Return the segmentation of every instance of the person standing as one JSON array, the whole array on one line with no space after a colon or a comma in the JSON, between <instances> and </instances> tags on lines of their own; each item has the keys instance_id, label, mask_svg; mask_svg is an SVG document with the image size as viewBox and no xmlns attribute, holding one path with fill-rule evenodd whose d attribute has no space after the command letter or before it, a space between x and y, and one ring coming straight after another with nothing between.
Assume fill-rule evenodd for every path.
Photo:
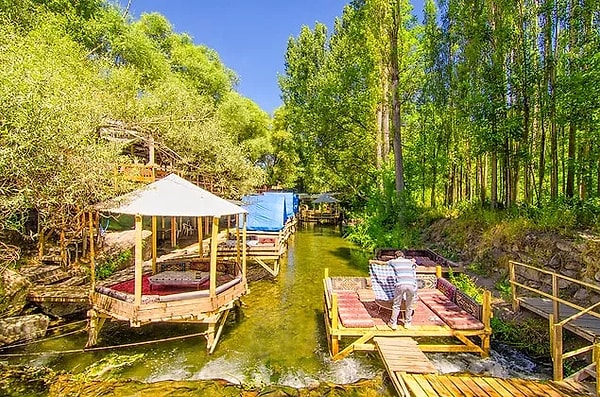
<instances>
[{"instance_id":1,"label":"person standing","mask_svg":"<svg viewBox=\"0 0 600 397\"><path fill-rule=\"evenodd\" d=\"M416 263L414 259L407 259L401 251L395 251L395 258L387 261L371 260L370 263L386 264L392 267L395 275L394 294L394 298L392 308L392 313L388 325L391 329L396 330L398 326L398 318L401 310L402 302L405 306L405 310L404 327L409 329L412 325L413 305L416 297L418 288L416 274Z\"/></svg>"}]
</instances>

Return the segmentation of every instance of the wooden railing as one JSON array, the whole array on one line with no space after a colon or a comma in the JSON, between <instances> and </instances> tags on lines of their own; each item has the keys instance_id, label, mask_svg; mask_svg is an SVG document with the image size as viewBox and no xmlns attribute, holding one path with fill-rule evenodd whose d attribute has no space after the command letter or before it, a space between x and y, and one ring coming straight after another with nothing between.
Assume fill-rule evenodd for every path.
<instances>
[{"instance_id":1,"label":"wooden railing","mask_svg":"<svg viewBox=\"0 0 600 397\"><path fill-rule=\"evenodd\" d=\"M162 178L169 174L170 172L164 170L154 165L132 164L124 164L118 166L116 170L115 174L126 178L129 180L137 182L150 183Z\"/></svg>"},{"instance_id":2,"label":"wooden railing","mask_svg":"<svg viewBox=\"0 0 600 397\"><path fill-rule=\"evenodd\" d=\"M600 313L593 310L600 307L600 301L587 307L583 307L560 297L559 281L563 280L600 294L600 287L595 285L550 271L514 261L509 261L509 280L511 285L513 310L518 311L521 303L519 296L519 289L528 291L534 294L552 300L552 312L548 314L549 322L551 353L553 364L553 376L555 381L564 380L564 360L589 352L593 353L592 364L580 372L584 371L588 374L596 377L596 391L600 396L600 388L598 372L600 368L599 362L600 358L600 341L594 340L591 345L568 352L563 352L563 330L565 326L584 315L590 315L600 320ZM518 281L517 276L526 277L519 273L518 269L527 269L526 272L537 272L551 277L551 294ZM560 320L560 304L573 308L578 312L568 317ZM570 376L577 379L577 374Z\"/></svg>"}]
</instances>

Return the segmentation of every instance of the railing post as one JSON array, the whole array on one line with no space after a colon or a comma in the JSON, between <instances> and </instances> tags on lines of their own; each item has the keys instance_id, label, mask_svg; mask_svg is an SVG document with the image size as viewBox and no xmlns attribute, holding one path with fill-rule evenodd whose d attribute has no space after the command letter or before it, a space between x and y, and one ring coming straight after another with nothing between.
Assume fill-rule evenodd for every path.
<instances>
[{"instance_id":1,"label":"railing post","mask_svg":"<svg viewBox=\"0 0 600 397\"><path fill-rule=\"evenodd\" d=\"M556 323L556 319L553 314L549 314L550 332L551 351L551 355L553 362L553 381L559 381L563 380L563 363L562 354L563 350L562 335L562 325Z\"/></svg>"},{"instance_id":2,"label":"railing post","mask_svg":"<svg viewBox=\"0 0 600 397\"><path fill-rule=\"evenodd\" d=\"M552 273L552 287L553 305L552 303L553 310L553 314L556 322L560 322L559 303L556 299L559 295L559 290L558 279L556 273Z\"/></svg>"},{"instance_id":3,"label":"railing post","mask_svg":"<svg viewBox=\"0 0 600 397\"><path fill-rule=\"evenodd\" d=\"M519 302L517 298L517 287L515 284L516 281L515 262L511 261L509 261L509 278L511 286L512 306L513 311L515 312L519 310Z\"/></svg>"},{"instance_id":4,"label":"railing post","mask_svg":"<svg viewBox=\"0 0 600 397\"><path fill-rule=\"evenodd\" d=\"M596 368L595 367L596 373L596 395L600 396L600 344L596 339L594 342L593 358Z\"/></svg>"},{"instance_id":5,"label":"railing post","mask_svg":"<svg viewBox=\"0 0 600 397\"><path fill-rule=\"evenodd\" d=\"M483 295L482 312L482 321L484 324L484 328L486 332L485 336L482 337L482 351L483 349L482 357L488 357L490 349L490 337L492 332L491 327L491 319L492 315L491 302L491 291L485 290Z\"/></svg>"}]
</instances>

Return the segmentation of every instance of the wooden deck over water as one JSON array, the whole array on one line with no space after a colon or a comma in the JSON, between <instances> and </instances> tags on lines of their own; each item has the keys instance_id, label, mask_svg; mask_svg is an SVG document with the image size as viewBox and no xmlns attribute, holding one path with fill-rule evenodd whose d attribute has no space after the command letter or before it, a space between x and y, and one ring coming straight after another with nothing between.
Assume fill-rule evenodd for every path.
<instances>
[{"instance_id":1,"label":"wooden deck over water","mask_svg":"<svg viewBox=\"0 0 600 397\"><path fill-rule=\"evenodd\" d=\"M449 397L528 397L533 396L548 397L596 396L595 392L583 384L572 381L548 381L530 380L515 378L501 378L458 375L438 375L436 369L425 354L421 351L417 342L409 337L375 337L374 341L393 384L396 390L400 396Z\"/></svg>"},{"instance_id":2,"label":"wooden deck over water","mask_svg":"<svg viewBox=\"0 0 600 397\"><path fill-rule=\"evenodd\" d=\"M512 378L507 379L501 378L442 375L424 374L411 374L405 373L400 375L401 388L399 392L400 396L449 397L533 397L562 397L585 396L594 396L596 395L584 386L575 382L563 381L558 382L552 381L545 382L541 381Z\"/></svg>"}]
</instances>

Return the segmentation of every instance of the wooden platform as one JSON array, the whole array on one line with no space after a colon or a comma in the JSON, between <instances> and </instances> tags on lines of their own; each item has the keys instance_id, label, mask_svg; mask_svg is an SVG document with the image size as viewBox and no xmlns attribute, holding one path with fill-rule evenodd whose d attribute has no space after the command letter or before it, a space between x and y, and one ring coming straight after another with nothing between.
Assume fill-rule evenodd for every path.
<instances>
[{"instance_id":1,"label":"wooden platform","mask_svg":"<svg viewBox=\"0 0 600 397\"><path fill-rule=\"evenodd\" d=\"M546 382L535 380L530 380L511 378L507 379L499 378L443 375L423 374L410 374L404 373L399 376L401 390L398 389L400 396L419 396L434 397L438 396L451 397L469 396L486 397L557 397L590 396L595 395L582 385L572 382L564 381L558 382L550 381Z\"/></svg>"},{"instance_id":2,"label":"wooden platform","mask_svg":"<svg viewBox=\"0 0 600 397\"><path fill-rule=\"evenodd\" d=\"M32 287L28 294L27 299L30 302L44 303L44 302L77 303L90 303L89 295L90 291L90 286L66 286L44 285Z\"/></svg>"},{"instance_id":3,"label":"wooden platform","mask_svg":"<svg viewBox=\"0 0 600 397\"><path fill-rule=\"evenodd\" d=\"M567 323L564 327L568 330L589 341L594 342L595 339L600 336L600 319L589 314L585 314L579 318ZM546 318L553 312L553 304L552 300L547 298L527 297L519 297L520 306ZM579 311L571 307L564 304L559 304L560 321L573 315Z\"/></svg>"}]
</instances>

